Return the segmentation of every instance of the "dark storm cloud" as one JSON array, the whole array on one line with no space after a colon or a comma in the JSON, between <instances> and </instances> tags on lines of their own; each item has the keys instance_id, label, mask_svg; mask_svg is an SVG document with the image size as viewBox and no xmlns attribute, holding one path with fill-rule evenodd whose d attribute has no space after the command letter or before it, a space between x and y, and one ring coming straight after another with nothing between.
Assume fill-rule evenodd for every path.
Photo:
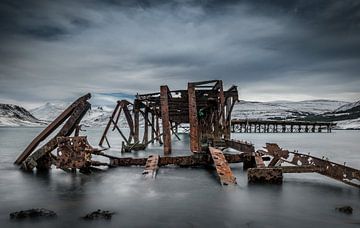
<instances>
[{"instance_id":1,"label":"dark storm cloud","mask_svg":"<svg viewBox=\"0 0 360 228\"><path fill-rule=\"evenodd\" d=\"M202 80L217 78L223 79L226 85L235 84L240 85L241 98L271 100L324 98L353 100L359 99L360 89L360 2L356 0L334 1L323 0L281 1L248 0L238 1L96 1L1 1L0 6L0 57L0 98L4 101L36 102L57 99L67 99L89 91L103 93L123 92L132 94L157 90L160 84L168 84L173 88L185 87L187 81Z\"/></svg>"}]
</instances>

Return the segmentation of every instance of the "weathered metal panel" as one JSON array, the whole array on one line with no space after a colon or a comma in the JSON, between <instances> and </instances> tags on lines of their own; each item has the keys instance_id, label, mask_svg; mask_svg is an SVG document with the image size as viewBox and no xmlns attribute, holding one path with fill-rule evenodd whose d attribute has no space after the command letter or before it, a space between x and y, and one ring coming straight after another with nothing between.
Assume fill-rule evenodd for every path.
<instances>
[{"instance_id":1,"label":"weathered metal panel","mask_svg":"<svg viewBox=\"0 0 360 228\"><path fill-rule=\"evenodd\" d=\"M235 185L236 183L236 178L233 174L221 150L211 147L209 147L209 150L215 165L220 181L222 185Z\"/></svg>"}]
</instances>

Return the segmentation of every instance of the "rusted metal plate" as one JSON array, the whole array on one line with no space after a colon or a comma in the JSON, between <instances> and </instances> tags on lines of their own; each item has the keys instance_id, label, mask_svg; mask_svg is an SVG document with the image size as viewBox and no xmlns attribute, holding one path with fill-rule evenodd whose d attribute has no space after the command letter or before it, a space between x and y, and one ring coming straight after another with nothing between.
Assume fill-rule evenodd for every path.
<instances>
[{"instance_id":1,"label":"rusted metal plate","mask_svg":"<svg viewBox=\"0 0 360 228\"><path fill-rule=\"evenodd\" d=\"M248 182L251 183L271 184L281 184L283 180L283 173L281 168L251 168L247 170L248 178Z\"/></svg>"},{"instance_id":2,"label":"rusted metal plate","mask_svg":"<svg viewBox=\"0 0 360 228\"><path fill-rule=\"evenodd\" d=\"M209 149L210 153L215 165L216 169L217 172L220 179L220 181L222 185L233 185L237 184L236 179L236 178L233 174L221 150L217 149L213 147L209 147Z\"/></svg>"},{"instance_id":3,"label":"rusted metal plate","mask_svg":"<svg viewBox=\"0 0 360 228\"><path fill-rule=\"evenodd\" d=\"M86 136L78 136L76 137L57 137L58 144L58 148L57 153L58 158L56 164L56 168L69 169L79 169L91 166L91 156L93 149L89 144Z\"/></svg>"},{"instance_id":4,"label":"rusted metal plate","mask_svg":"<svg viewBox=\"0 0 360 228\"><path fill-rule=\"evenodd\" d=\"M144 171L142 173L145 178L155 178L158 170L159 168L158 163L159 165L160 156L158 155L150 155L147 160L146 162Z\"/></svg>"}]
</instances>

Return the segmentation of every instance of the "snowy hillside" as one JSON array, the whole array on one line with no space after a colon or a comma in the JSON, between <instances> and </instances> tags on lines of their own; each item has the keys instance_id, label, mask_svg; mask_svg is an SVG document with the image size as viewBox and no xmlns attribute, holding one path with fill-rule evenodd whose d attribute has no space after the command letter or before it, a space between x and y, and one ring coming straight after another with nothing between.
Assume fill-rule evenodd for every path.
<instances>
[{"instance_id":1,"label":"snowy hillside","mask_svg":"<svg viewBox=\"0 0 360 228\"><path fill-rule=\"evenodd\" d=\"M43 105L34 109L32 109L30 110L31 114L35 116L39 119L47 121L52 121L64 111L68 105L69 104L61 103L50 103L48 102Z\"/></svg>"},{"instance_id":2,"label":"snowy hillside","mask_svg":"<svg viewBox=\"0 0 360 228\"><path fill-rule=\"evenodd\" d=\"M241 101L234 106L233 114L233 118L246 119L246 118L257 119L292 119L302 117L313 114L313 115L332 111L344 105L349 104L349 102L336 101L328 100L309 100L307 101L293 102L287 101L261 102Z\"/></svg>"},{"instance_id":3,"label":"snowy hillside","mask_svg":"<svg viewBox=\"0 0 360 228\"><path fill-rule=\"evenodd\" d=\"M38 119L33 116L32 114L22 107L16 105L8 104L0 104L0 126L40 126L45 124L45 122Z\"/></svg>"},{"instance_id":4,"label":"snowy hillside","mask_svg":"<svg viewBox=\"0 0 360 228\"><path fill-rule=\"evenodd\" d=\"M351 110L355 108L360 107L360 101L356 101L358 102L349 103L341 106L334 111L334 112L338 113L343 112L347 112L345 111Z\"/></svg>"},{"instance_id":5,"label":"snowy hillside","mask_svg":"<svg viewBox=\"0 0 360 228\"><path fill-rule=\"evenodd\" d=\"M310 120L319 120L314 118L318 118L330 121L337 121L338 127L344 129L349 128L354 129L360 128L360 121L355 110L357 110L357 102L352 103L339 101L325 100L310 100L306 101L294 102L287 101L261 102L241 101L234 106L232 118L270 119L300 119L304 118ZM69 104L61 103L47 103L30 111L32 113L24 114L22 118L19 114L9 114L9 111L4 112L0 112L0 126L30 126L41 125L46 121L48 123L60 115ZM113 105L101 106L93 105L91 109L84 117L81 123L88 126L104 127L107 124L115 106L115 101ZM11 106L13 110L19 111L11 113L25 113L27 111L17 106ZM127 125L123 114L119 121L119 127L127 127ZM351 109L351 114L346 111ZM144 121L140 119L140 125ZM337 119L333 119L335 115ZM38 120L44 120L43 122Z\"/></svg>"}]
</instances>

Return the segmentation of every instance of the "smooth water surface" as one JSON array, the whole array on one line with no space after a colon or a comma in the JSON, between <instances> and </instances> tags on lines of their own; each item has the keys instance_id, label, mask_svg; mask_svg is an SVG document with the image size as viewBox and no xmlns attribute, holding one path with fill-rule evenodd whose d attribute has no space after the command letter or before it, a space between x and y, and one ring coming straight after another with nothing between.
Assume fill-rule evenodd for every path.
<instances>
[{"instance_id":1,"label":"smooth water surface","mask_svg":"<svg viewBox=\"0 0 360 228\"><path fill-rule=\"evenodd\" d=\"M237 178L238 185L234 187L220 187L214 169L165 167L160 168L156 180L144 180L141 174L143 167L128 167L116 168L87 176L82 174L69 174L54 168L47 174L25 173L13 165L13 161L42 128L0 128L0 227L154 227L321 227L360 227L360 190L317 174L286 174L283 185L248 185L246 175L241 164L231 164L232 169ZM283 148L320 156L325 156L334 161L360 169L360 131L337 131L331 134L254 134L233 134L232 138L243 139L253 142L258 150L268 142L276 142ZM41 220L10 221L9 212L40 207L56 211L58 215L57 219ZM83 221L79 217L97 209L110 210L116 212L111 221ZM189 154L188 135L182 134L182 140L173 139L174 154ZM86 133L91 144L96 146L103 129L89 129ZM117 149L121 146L120 136L114 134L110 139L115 150L108 152L121 157ZM134 156L147 156L151 153L162 153L161 149L156 145L152 145L146 152L136 152ZM355 209L351 216L337 212L334 207L349 205Z\"/></svg>"}]
</instances>

